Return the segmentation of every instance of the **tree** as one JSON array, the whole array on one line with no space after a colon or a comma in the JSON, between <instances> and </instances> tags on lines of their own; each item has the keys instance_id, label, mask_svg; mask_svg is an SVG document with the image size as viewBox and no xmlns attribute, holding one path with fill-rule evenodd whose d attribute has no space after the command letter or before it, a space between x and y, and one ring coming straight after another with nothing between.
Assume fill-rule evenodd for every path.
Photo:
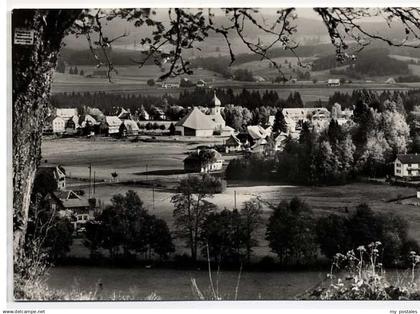
<instances>
[{"instance_id":1,"label":"tree","mask_svg":"<svg viewBox=\"0 0 420 314\"><path fill-rule=\"evenodd\" d=\"M58 58L56 69L57 72L61 73L65 73L65 63L63 59L62 58Z\"/></svg>"},{"instance_id":2,"label":"tree","mask_svg":"<svg viewBox=\"0 0 420 314\"><path fill-rule=\"evenodd\" d=\"M243 230L241 226L241 217L236 209L232 210L232 211L225 209L218 213L210 213L206 218L203 224L200 239L202 246L202 255L207 258L212 259L218 264L227 262L230 263L240 261L242 256L243 238Z\"/></svg>"},{"instance_id":3,"label":"tree","mask_svg":"<svg viewBox=\"0 0 420 314\"><path fill-rule=\"evenodd\" d=\"M172 122L169 127L169 134L171 135L175 135L176 131L175 126Z\"/></svg>"},{"instance_id":4,"label":"tree","mask_svg":"<svg viewBox=\"0 0 420 314\"><path fill-rule=\"evenodd\" d=\"M172 75L192 74L191 65L184 60L185 50L196 48L208 35L212 31L222 36L227 42L232 63L236 59L231 47L229 30L235 30L241 39L252 52L269 61L279 70L277 63L270 58L269 50L276 42L281 42L284 49L294 52L298 45L290 37L297 30L294 22L296 16L293 8L279 10L275 29L261 25L261 31L268 34L276 34L273 44L262 45L257 42L251 42L244 35L244 30L238 21L243 18L245 22L255 23L254 10L241 8L224 9L227 25L217 27L213 21L213 15L204 16L204 10L195 11L178 8L174 10L176 23L172 23L169 27L164 27L163 23L153 18L153 12L149 9L118 9L109 11L95 10L20 9L13 12L11 29L28 28L34 30L34 38L33 45L23 45L13 44L12 51L13 85L12 100L13 105L12 116L13 139L12 143L13 165L13 196L14 224L13 231L15 258L19 259L23 247L27 227L30 198L35 174L40 158L41 138L43 123L45 119L53 71L57 63L57 58L63 39L67 33L72 32L78 35L85 35L98 63L107 65L109 79L115 70L112 61L107 53L113 42L126 34L113 38L102 32L102 23L104 19L122 18L134 23L138 27L145 25L154 28L151 38L143 38L142 44L151 44L147 56L139 62L140 67L155 56L156 64L161 65L169 60L170 66L167 71L163 68L162 79ZM371 34L360 22L359 17L369 18L372 14L369 10L354 8L314 8L315 12L320 15L327 29L339 61L346 58L345 50L349 47L347 40L353 41L363 47L373 39L384 41L392 46L413 46L412 41L393 39ZM383 8L374 16L382 16L386 21L393 19L401 22L407 37L416 33L410 25L417 25L419 9ZM99 31L97 40L92 41L91 36L92 31ZM104 51L104 56L100 58L95 51ZM362 35L354 29L363 30ZM165 46L165 52L161 51L161 46Z\"/></svg>"},{"instance_id":5,"label":"tree","mask_svg":"<svg viewBox=\"0 0 420 314\"><path fill-rule=\"evenodd\" d=\"M208 190L213 180L210 175L205 174L198 176L189 176L181 180L178 186L176 195L172 196L171 201L175 207L173 214L177 231L179 237L185 240L191 252L191 257L193 261L197 261L197 256L199 245L199 237L202 231L203 224L208 215L216 209L216 206L205 199L213 197L213 192Z\"/></svg>"},{"instance_id":6,"label":"tree","mask_svg":"<svg viewBox=\"0 0 420 314\"><path fill-rule=\"evenodd\" d=\"M321 252L328 258L332 259L335 254L339 252L347 252L351 247L351 240L349 237L349 232L347 228L350 227L348 223L348 218L334 214L333 214L325 217L319 218L316 223L316 227L317 241L319 244Z\"/></svg>"},{"instance_id":7,"label":"tree","mask_svg":"<svg viewBox=\"0 0 420 314\"><path fill-rule=\"evenodd\" d=\"M241 221L241 227L243 230L244 244L246 251L246 259L249 264L250 259L252 252L252 248L258 245L255 233L262 223L262 216L263 212L262 210L262 206L259 200L255 199L252 199L246 202L245 202L243 207L240 211Z\"/></svg>"},{"instance_id":8,"label":"tree","mask_svg":"<svg viewBox=\"0 0 420 314\"><path fill-rule=\"evenodd\" d=\"M273 127L273 132L280 132L287 133L288 130L286 121L282 112L282 109L278 109L276 113L274 122Z\"/></svg>"},{"instance_id":9,"label":"tree","mask_svg":"<svg viewBox=\"0 0 420 314\"><path fill-rule=\"evenodd\" d=\"M148 79L147 81L147 85L150 86L154 86L155 84L155 80L153 79Z\"/></svg>"},{"instance_id":10,"label":"tree","mask_svg":"<svg viewBox=\"0 0 420 314\"><path fill-rule=\"evenodd\" d=\"M79 73L81 75L79 76L84 76L84 71L82 68Z\"/></svg>"},{"instance_id":11,"label":"tree","mask_svg":"<svg viewBox=\"0 0 420 314\"><path fill-rule=\"evenodd\" d=\"M317 246L315 241L314 228L314 223L311 210L307 204L297 198L293 198L290 202L282 201L278 206L274 208L273 212L270 217L267 226L266 238L272 251L278 255L281 263L286 264L303 264L311 262L315 258Z\"/></svg>"},{"instance_id":12,"label":"tree","mask_svg":"<svg viewBox=\"0 0 420 314\"><path fill-rule=\"evenodd\" d=\"M125 258L137 253L144 254L146 259L151 259L152 254L156 254L163 258L167 258L170 253L174 252L174 247L169 229L165 221L149 214L138 195L134 191L130 190L124 195L118 194L113 196L111 200L111 205L106 207L95 219L87 224L84 244L91 250L91 256L96 255L100 247L108 250L112 259L120 253L122 247Z\"/></svg>"}]
</instances>

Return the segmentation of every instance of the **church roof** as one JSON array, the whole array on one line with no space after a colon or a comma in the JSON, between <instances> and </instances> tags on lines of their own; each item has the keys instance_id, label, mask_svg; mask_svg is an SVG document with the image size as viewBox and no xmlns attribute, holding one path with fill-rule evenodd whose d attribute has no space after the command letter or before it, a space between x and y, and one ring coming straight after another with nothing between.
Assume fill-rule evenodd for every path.
<instances>
[{"instance_id":1,"label":"church roof","mask_svg":"<svg viewBox=\"0 0 420 314\"><path fill-rule=\"evenodd\" d=\"M195 107L194 109L187 114L184 118L177 122L176 126L181 126L193 129L214 130L216 126L214 121L212 121L210 117L201 112L198 108Z\"/></svg>"}]
</instances>

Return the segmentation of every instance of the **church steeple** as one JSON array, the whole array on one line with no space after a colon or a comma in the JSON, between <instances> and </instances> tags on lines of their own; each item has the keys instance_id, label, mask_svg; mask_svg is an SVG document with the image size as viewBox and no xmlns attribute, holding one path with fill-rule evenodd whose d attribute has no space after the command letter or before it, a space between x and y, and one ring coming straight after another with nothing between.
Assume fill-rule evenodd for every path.
<instances>
[{"instance_id":1,"label":"church steeple","mask_svg":"<svg viewBox=\"0 0 420 314\"><path fill-rule=\"evenodd\" d=\"M217 98L216 93L216 91L214 91L214 95L212 100L211 113L212 115L219 114L220 114L221 106L221 101Z\"/></svg>"}]
</instances>

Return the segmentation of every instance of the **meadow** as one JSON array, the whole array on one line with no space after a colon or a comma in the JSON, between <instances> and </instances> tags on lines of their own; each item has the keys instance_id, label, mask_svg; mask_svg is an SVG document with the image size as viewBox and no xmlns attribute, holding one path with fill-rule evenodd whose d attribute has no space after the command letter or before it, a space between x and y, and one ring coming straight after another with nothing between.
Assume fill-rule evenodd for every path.
<instances>
[{"instance_id":1,"label":"meadow","mask_svg":"<svg viewBox=\"0 0 420 314\"><path fill-rule=\"evenodd\" d=\"M91 162L97 181L94 196L104 205L109 204L113 195L119 193L123 194L131 189L137 192L150 212L166 220L173 229L173 207L171 200L177 181L182 177L183 161L188 151L192 151L199 145L222 142L223 138L216 139L210 138L198 140L193 138L171 140L168 136L164 142L132 142L99 137L96 141L79 138L44 140L42 148L44 161L63 165L69 177L75 178L68 181L68 189L83 189L88 192L87 182L79 179L89 179L88 167ZM384 214L395 213L404 217L410 224L409 235L420 242L420 212L417 206L408 205L393 200L417 194L415 188L391 186L386 184L356 183L339 186L316 187L275 184L268 182L229 182L225 192L215 195L209 200L221 208L241 208L245 202L256 196L276 205L282 200L289 200L296 196L304 200L312 207L316 216L334 213L341 214L354 210L359 203L367 203L373 210ZM259 229L259 247L255 249L255 255L260 256L271 255L265 236L265 225ZM88 256L88 251L82 248L82 244L76 242L73 252L78 256ZM272 210L265 205L263 219L267 220ZM177 252L186 251L183 243L176 241ZM118 174L118 182L111 182L111 174L115 170Z\"/></svg>"}]
</instances>

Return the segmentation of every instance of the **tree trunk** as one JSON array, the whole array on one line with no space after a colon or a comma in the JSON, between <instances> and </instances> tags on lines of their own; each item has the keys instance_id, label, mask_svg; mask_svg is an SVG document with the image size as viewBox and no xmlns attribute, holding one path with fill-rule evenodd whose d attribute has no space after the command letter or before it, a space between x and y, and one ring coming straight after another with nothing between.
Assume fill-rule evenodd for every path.
<instances>
[{"instance_id":1,"label":"tree trunk","mask_svg":"<svg viewBox=\"0 0 420 314\"><path fill-rule=\"evenodd\" d=\"M34 39L33 44L27 45L12 44L12 52L13 89L12 94L12 115L13 191L13 229L15 262L19 260L24 244L28 218L28 214L34 177L41 158L41 139L43 123L46 116L53 71L55 67L62 40L74 21L82 10L47 10L17 9L12 12L12 25L13 37L17 28L25 29L34 31Z\"/></svg>"}]
</instances>

